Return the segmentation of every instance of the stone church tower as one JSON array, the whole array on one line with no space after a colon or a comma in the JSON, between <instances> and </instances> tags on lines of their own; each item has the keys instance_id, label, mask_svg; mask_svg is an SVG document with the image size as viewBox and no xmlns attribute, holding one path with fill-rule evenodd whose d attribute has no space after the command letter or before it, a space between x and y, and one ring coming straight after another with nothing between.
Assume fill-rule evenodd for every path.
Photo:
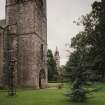
<instances>
[{"instance_id":1,"label":"stone church tower","mask_svg":"<svg viewBox=\"0 0 105 105\"><path fill-rule=\"evenodd\" d=\"M55 53L54 54L54 58L56 62L57 68L59 71L60 65L60 57L58 48L56 47Z\"/></svg>"},{"instance_id":2,"label":"stone church tower","mask_svg":"<svg viewBox=\"0 0 105 105\"><path fill-rule=\"evenodd\" d=\"M47 86L47 27L46 8L46 0L6 0L6 24L7 28L4 36L4 47L5 45L4 52L5 52L4 55L4 71L8 70L8 63L9 59L14 59L16 60L15 69L15 77L16 85L19 87L25 87L42 88L46 88Z\"/></svg>"}]
</instances>

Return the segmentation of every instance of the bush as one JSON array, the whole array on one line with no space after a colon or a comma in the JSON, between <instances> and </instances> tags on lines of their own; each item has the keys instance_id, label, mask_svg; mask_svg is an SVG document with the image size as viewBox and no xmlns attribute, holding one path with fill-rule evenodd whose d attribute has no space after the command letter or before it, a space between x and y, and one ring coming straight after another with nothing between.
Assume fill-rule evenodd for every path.
<instances>
[{"instance_id":1,"label":"bush","mask_svg":"<svg viewBox=\"0 0 105 105\"><path fill-rule=\"evenodd\" d=\"M87 98L87 94L90 92L88 90L84 88L84 83L85 83L80 77L76 77L75 81L73 81L72 86L71 93L70 91L68 95L67 95L70 99L71 101L78 102L82 102L86 100Z\"/></svg>"},{"instance_id":2,"label":"bush","mask_svg":"<svg viewBox=\"0 0 105 105\"><path fill-rule=\"evenodd\" d=\"M62 83L60 84L59 84L57 88L60 89L64 88L63 87L63 83Z\"/></svg>"},{"instance_id":3,"label":"bush","mask_svg":"<svg viewBox=\"0 0 105 105\"><path fill-rule=\"evenodd\" d=\"M79 102L81 102L85 100L86 98L86 94L85 90L81 89L76 89L72 91L71 96L70 96L72 101Z\"/></svg>"}]
</instances>

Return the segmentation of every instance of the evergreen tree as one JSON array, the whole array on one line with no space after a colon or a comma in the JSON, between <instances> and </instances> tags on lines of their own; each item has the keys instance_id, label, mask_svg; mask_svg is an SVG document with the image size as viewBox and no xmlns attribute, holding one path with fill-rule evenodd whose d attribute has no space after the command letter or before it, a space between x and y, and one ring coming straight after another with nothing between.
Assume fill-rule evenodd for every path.
<instances>
[{"instance_id":1,"label":"evergreen tree","mask_svg":"<svg viewBox=\"0 0 105 105\"><path fill-rule=\"evenodd\" d=\"M57 70L56 63L53 56L52 52L49 48L48 50L47 55L48 61L47 59L48 71L48 81L57 81L57 77L58 75Z\"/></svg>"}]
</instances>

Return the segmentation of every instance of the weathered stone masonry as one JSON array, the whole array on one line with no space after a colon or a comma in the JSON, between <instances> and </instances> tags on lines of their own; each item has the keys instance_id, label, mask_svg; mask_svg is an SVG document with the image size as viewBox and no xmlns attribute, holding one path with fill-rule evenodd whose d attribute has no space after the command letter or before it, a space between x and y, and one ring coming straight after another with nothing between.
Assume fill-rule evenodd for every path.
<instances>
[{"instance_id":1,"label":"weathered stone masonry","mask_svg":"<svg viewBox=\"0 0 105 105\"><path fill-rule=\"evenodd\" d=\"M16 82L17 86L22 87L44 88L48 87L47 86L47 28L46 9L46 0L7 0L6 3L6 25L8 25L7 39L3 39L6 40L4 41L9 43L8 45L4 44L7 52L7 56L9 52L13 51L13 57L17 60L16 67L16 75L15 73L16 78ZM0 69L0 72L2 72L2 69ZM3 58L7 59L6 57Z\"/></svg>"}]
</instances>

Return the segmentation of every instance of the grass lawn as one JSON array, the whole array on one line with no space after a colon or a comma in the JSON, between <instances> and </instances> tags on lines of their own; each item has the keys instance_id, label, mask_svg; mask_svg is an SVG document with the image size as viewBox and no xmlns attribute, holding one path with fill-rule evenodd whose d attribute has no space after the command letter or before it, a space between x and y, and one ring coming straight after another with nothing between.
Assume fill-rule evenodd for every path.
<instances>
[{"instance_id":1,"label":"grass lawn","mask_svg":"<svg viewBox=\"0 0 105 105\"><path fill-rule=\"evenodd\" d=\"M56 84L52 84L54 85L50 84L49 86L50 88L42 90L18 90L17 92L17 96L13 97L9 97L7 94L7 92L4 92L0 91L0 105L105 105L105 84L100 84L102 83L98 84L94 87L98 87L101 89L98 92L93 94L91 100L90 98L87 102L81 103L74 103L69 101L67 97L64 96L65 92L67 92L68 88L67 90L67 86L60 90L56 88Z\"/></svg>"}]
</instances>

